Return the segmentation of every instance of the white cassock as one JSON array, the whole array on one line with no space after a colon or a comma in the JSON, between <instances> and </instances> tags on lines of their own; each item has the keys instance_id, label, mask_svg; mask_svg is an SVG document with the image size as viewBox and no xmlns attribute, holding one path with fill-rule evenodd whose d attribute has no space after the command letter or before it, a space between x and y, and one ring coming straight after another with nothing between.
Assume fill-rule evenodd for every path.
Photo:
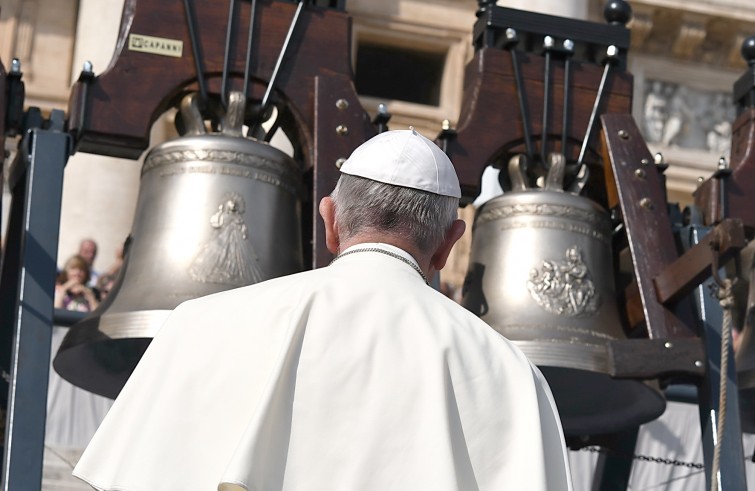
<instances>
[{"instance_id":1,"label":"white cassock","mask_svg":"<svg viewBox=\"0 0 755 491\"><path fill-rule=\"evenodd\" d=\"M556 406L544 378L518 349L471 313L428 286L409 264L380 252L363 251L342 256L330 266L186 302L177 308L153 341L73 472L99 490L310 490L314 491L457 490L572 490L568 461ZM368 244L355 247L377 247L413 261L406 251L382 244Z\"/></svg>"}]
</instances>

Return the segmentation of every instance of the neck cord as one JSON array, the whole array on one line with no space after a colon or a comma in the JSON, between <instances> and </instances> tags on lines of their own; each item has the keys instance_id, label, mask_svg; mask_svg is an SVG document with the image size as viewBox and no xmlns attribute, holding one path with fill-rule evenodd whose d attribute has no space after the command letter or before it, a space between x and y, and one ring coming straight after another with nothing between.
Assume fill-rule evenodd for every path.
<instances>
[{"instance_id":1,"label":"neck cord","mask_svg":"<svg viewBox=\"0 0 755 491\"><path fill-rule=\"evenodd\" d=\"M361 248L342 253L335 257L330 263L331 264L344 256L356 253L365 252L375 252L384 254L401 261L412 267L422 278L427 285L429 285L429 281L418 265L402 256L398 254L379 248Z\"/></svg>"}]
</instances>

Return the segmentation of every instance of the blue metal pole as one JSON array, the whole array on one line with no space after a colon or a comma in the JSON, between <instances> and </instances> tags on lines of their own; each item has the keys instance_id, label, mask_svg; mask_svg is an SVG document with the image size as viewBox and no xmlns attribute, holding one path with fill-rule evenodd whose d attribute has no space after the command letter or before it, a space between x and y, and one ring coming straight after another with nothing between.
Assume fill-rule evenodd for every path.
<instances>
[{"instance_id":1,"label":"blue metal pole","mask_svg":"<svg viewBox=\"0 0 755 491\"><path fill-rule=\"evenodd\" d=\"M17 296L11 325L5 321L3 328L13 330L9 380L9 387L2 474L2 491L36 491L41 489L45 428L47 390L49 371L54 291L64 168L72 149L72 137L64 131L64 116L62 111L54 110L45 128L29 128L23 139L10 181L14 206L18 199L22 204L19 231L9 231L8 240L20 240L16 290ZM17 232L14 238L10 232Z\"/></svg>"},{"instance_id":2,"label":"blue metal pole","mask_svg":"<svg viewBox=\"0 0 755 491\"><path fill-rule=\"evenodd\" d=\"M719 491L747 490L741 427L739 413L739 400L733 349L729 348L729 361L726 373L726 406L723 435L720 453L720 468L717 476L712 476L712 466L719 414L719 399L721 391L719 380L721 369L721 354L723 310L714 294L714 279L709 279L696 289L694 295L702 329L701 336L705 345L706 359L706 375L701 382L698 392L698 401L702 436L703 452L706 474L706 489L711 489L711 479L719 479ZM704 227L694 223L681 229L680 236L683 248L687 249L698 243L710 231L710 227ZM720 276L725 277L722 269Z\"/></svg>"}]
</instances>

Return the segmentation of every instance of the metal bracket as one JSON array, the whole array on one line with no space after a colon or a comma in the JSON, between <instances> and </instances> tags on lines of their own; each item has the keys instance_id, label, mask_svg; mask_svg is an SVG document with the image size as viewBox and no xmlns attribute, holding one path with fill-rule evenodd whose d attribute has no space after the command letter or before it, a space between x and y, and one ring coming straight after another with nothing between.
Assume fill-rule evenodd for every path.
<instances>
[{"instance_id":1,"label":"metal bracket","mask_svg":"<svg viewBox=\"0 0 755 491\"><path fill-rule=\"evenodd\" d=\"M677 375L685 375L697 377L702 377L705 373L705 353L702 342L699 338L668 340L658 339L641 339L613 340L608 343L609 366L612 370L611 376L616 378L653 379Z\"/></svg>"},{"instance_id":2,"label":"metal bracket","mask_svg":"<svg viewBox=\"0 0 755 491\"><path fill-rule=\"evenodd\" d=\"M687 338L695 336L693 330L681 321L657 298L656 289L653 279L677 259L670 220L666 208L666 202L660 174L652 164L653 159L635 122L630 114L606 114L601 117L603 127L604 161L611 164L607 168L607 186L616 196L609 192L610 206L620 205L631 253L635 276L638 286L649 337L655 339Z\"/></svg>"}]
</instances>

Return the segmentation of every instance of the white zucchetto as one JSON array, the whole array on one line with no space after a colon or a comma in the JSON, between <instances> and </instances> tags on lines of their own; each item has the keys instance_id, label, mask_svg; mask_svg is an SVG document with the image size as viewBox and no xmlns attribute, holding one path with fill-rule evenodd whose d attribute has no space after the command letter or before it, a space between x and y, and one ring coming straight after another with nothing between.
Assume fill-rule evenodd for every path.
<instances>
[{"instance_id":1,"label":"white zucchetto","mask_svg":"<svg viewBox=\"0 0 755 491\"><path fill-rule=\"evenodd\" d=\"M342 166L340 171L345 174L366 178L388 184L416 189L440 195L460 198L461 194L459 182L453 165L445 153L434 143L413 129L387 131L377 135L359 146Z\"/></svg>"}]
</instances>

